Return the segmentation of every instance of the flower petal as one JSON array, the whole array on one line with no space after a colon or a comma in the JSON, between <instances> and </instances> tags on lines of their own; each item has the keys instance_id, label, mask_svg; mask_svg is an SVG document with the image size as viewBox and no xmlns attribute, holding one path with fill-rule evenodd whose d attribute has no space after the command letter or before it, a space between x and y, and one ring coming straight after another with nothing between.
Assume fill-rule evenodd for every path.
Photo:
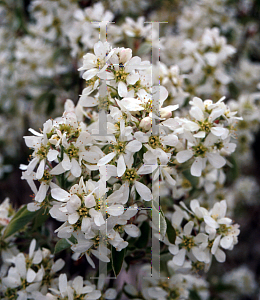
<instances>
[{"instance_id":1,"label":"flower petal","mask_svg":"<svg viewBox=\"0 0 260 300\"><path fill-rule=\"evenodd\" d=\"M177 161L180 163L186 162L186 161L190 159L193 155L192 151L188 150L184 150L179 152L178 152L176 156Z\"/></svg>"},{"instance_id":2,"label":"flower petal","mask_svg":"<svg viewBox=\"0 0 260 300\"><path fill-rule=\"evenodd\" d=\"M148 201L152 200L153 198L151 191L148 187L141 183L137 181L135 183L135 187L138 193L141 197L143 200Z\"/></svg>"}]
</instances>

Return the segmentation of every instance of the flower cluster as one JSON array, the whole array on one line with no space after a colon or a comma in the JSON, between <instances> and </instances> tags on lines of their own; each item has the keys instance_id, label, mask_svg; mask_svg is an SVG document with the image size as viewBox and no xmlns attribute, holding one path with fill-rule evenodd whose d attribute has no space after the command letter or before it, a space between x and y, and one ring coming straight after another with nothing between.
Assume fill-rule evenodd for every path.
<instances>
[{"instance_id":1,"label":"flower cluster","mask_svg":"<svg viewBox=\"0 0 260 300\"><path fill-rule=\"evenodd\" d=\"M63 117L45 122L41 134L30 128L34 136L24 136L26 145L34 150L28 166L22 165L23 179L27 180L35 195L35 202L28 205L29 210L34 211L42 207L50 208L50 215L63 224L56 230L59 238L65 238L71 245L75 259L85 254L89 263L94 267L94 262L89 255L93 255L105 262L110 262L111 246L120 251L128 246L127 237L137 238L140 234L138 216L140 210L146 206L145 202L153 199L152 181L157 175L153 172L157 169L163 180L172 190L181 176L181 164L192 158L191 172L192 176L201 176L202 171L210 164L211 168L220 169L227 163L223 156L231 154L235 149L235 144L230 142L236 119L236 112L231 112L222 97L216 104L209 100L204 101L196 97L191 101L190 118L174 117L172 112L177 110L178 105L162 106L169 92L162 86L150 85L150 64L137 56L132 57L131 48L112 48L108 43L97 42L94 47L94 54L87 53L83 59L83 76L87 86L84 90L76 107L67 99ZM103 123L97 108L106 112L107 123ZM108 90L104 98L101 94L101 87L105 80ZM107 134L99 134L100 126L107 130ZM187 226L190 234L194 224L189 222ZM37 190L35 179L41 183ZM90 116L88 107L93 107ZM69 240L73 236L76 242Z\"/></svg>"},{"instance_id":2,"label":"flower cluster","mask_svg":"<svg viewBox=\"0 0 260 300\"><path fill-rule=\"evenodd\" d=\"M233 220L227 217L226 216L227 205L225 200L215 203L212 209L209 211L199 204L198 200L195 199L190 201L190 209L181 201L181 207L174 205L175 211L172 215L171 222L176 231L177 235L175 245L173 245L166 239L164 242L169 246L169 250L173 257L169 264L173 268L177 269L181 267L190 269L199 270L204 268L208 269L214 255L218 262L225 262L226 256L222 249L232 250L238 241L237 237L240 232L238 224L233 224Z\"/></svg>"},{"instance_id":3,"label":"flower cluster","mask_svg":"<svg viewBox=\"0 0 260 300\"><path fill-rule=\"evenodd\" d=\"M102 294L105 282L101 275L98 284L98 289L88 281L83 281L83 277L79 276L75 277L73 281L68 281L66 274L61 274L57 277L57 273L64 267L65 263L64 259L59 259L54 262L53 257L48 249L44 248L36 250L36 241L34 238L30 245L28 255L21 252L8 258L4 258L4 263L9 265L8 271L2 276L1 280L0 295L2 300L17 299L53 300L62 299L100 299L101 295L106 299L115 299L117 295L116 291L112 288L108 289Z\"/></svg>"}]
</instances>

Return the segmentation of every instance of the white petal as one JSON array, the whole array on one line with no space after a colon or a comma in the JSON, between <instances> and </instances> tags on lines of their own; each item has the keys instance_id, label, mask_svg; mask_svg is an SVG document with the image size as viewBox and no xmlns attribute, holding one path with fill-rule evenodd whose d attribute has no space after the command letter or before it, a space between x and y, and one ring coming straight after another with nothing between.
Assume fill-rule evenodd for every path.
<instances>
[{"instance_id":1,"label":"white petal","mask_svg":"<svg viewBox=\"0 0 260 300\"><path fill-rule=\"evenodd\" d=\"M191 173L193 176L200 177L202 172L203 164L202 158L200 157L196 157L191 167Z\"/></svg>"},{"instance_id":2,"label":"white petal","mask_svg":"<svg viewBox=\"0 0 260 300\"><path fill-rule=\"evenodd\" d=\"M57 157L59 153L57 150L51 149L50 149L47 155L47 159L50 161L54 161Z\"/></svg>"},{"instance_id":3,"label":"white petal","mask_svg":"<svg viewBox=\"0 0 260 300\"><path fill-rule=\"evenodd\" d=\"M217 237L214 241L211 249L211 253L215 255L215 254L218 249L219 244L220 242L221 236L217 236Z\"/></svg>"},{"instance_id":4,"label":"white petal","mask_svg":"<svg viewBox=\"0 0 260 300\"><path fill-rule=\"evenodd\" d=\"M99 70L95 68L91 69L83 73L82 78L86 80L90 80L92 78L97 74Z\"/></svg>"},{"instance_id":5,"label":"white petal","mask_svg":"<svg viewBox=\"0 0 260 300\"><path fill-rule=\"evenodd\" d=\"M207 153L207 157L211 165L216 168L222 168L226 163L226 162L225 158L216 153Z\"/></svg>"},{"instance_id":6,"label":"white petal","mask_svg":"<svg viewBox=\"0 0 260 300\"><path fill-rule=\"evenodd\" d=\"M30 267L27 272L27 274L26 278L27 282L31 283L32 282L33 282L36 276L35 270L34 272Z\"/></svg>"},{"instance_id":7,"label":"white petal","mask_svg":"<svg viewBox=\"0 0 260 300\"><path fill-rule=\"evenodd\" d=\"M83 217L81 226L81 230L84 232L87 232L91 227L91 223L90 218L86 217Z\"/></svg>"},{"instance_id":8,"label":"white petal","mask_svg":"<svg viewBox=\"0 0 260 300\"><path fill-rule=\"evenodd\" d=\"M198 248L200 247L193 247L191 250L196 259L201 262L205 261L206 257L205 253L200 249Z\"/></svg>"},{"instance_id":9,"label":"white petal","mask_svg":"<svg viewBox=\"0 0 260 300\"><path fill-rule=\"evenodd\" d=\"M73 280L72 284L72 288L73 287L77 294L81 294L81 291L83 287L83 278L80 276L78 276Z\"/></svg>"},{"instance_id":10,"label":"white petal","mask_svg":"<svg viewBox=\"0 0 260 300\"><path fill-rule=\"evenodd\" d=\"M103 217L101 212L99 211L97 211L93 208L91 208L89 212L90 214L94 219L94 221L97 226L101 226L101 225L105 224L105 221Z\"/></svg>"},{"instance_id":11,"label":"white petal","mask_svg":"<svg viewBox=\"0 0 260 300\"><path fill-rule=\"evenodd\" d=\"M61 163L63 168L65 169L63 170L70 170L71 168L71 163L69 158L67 154L65 153L64 152L64 157Z\"/></svg>"},{"instance_id":12,"label":"white petal","mask_svg":"<svg viewBox=\"0 0 260 300\"><path fill-rule=\"evenodd\" d=\"M110 288L106 290L105 295L104 294L105 299L109 300L113 300L116 299L117 295L117 293L115 289L111 288Z\"/></svg>"},{"instance_id":13,"label":"white petal","mask_svg":"<svg viewBox=\"0 0 260 300\"><path fill-rule=\"evenodd\" d=\"M220 108L217 108L213 110L208 118L209 122L213 122L216 118L220 117L224 112L224 109Z\"/></svg>"},{"instance_id":14,"label":"white petal","mask_svg":"<svg viewBox=\"0 0 260 300\"><path fill-rule=\"evenodd\" d=\"M74 175L72 176L79 177L81 176L81 172L82 172L81 168L78 162L75 158L72 158L71 163L71 173Z\"/></svg>"},{"instance_id":15,"label":"white petal","mask_svg":"<svg viewBox=\"0 0 260 300\"><path fill-rule=\"evenodd\" d=\"M215 254L215 257L217 261L221 263L225 262L226 258L226 254L219 248L218 248Z\"/></svg>"},{"instance_id":16,"label":"white petal","mask_svg":"<svg viewBox=\"0 0 260 300\"><path fill-rule=\"evenodd\" d=\"M135 152L139 151L142 147L142 143L137 140L134 140L130 142L126 145L125 150L126 148L126 150L134 153Z\"/></svg>"},{"instance_id":17,"label":"white petal","mask_svg":"<svg viewBox=\"0 0 260 300\"><path fill-rule=\"evenodd\" d=\"M125 231L129 236L134 237L139 237L140 235L140 230L136 225L132 224L127 224L129 225L125 225L124 228Z\"/></svg>"},{"instance_id":18,"label":"white petal","mask_svg":"<svg viewBox=\"0 0 260 300\"><path fill-rule=\"evenodd\" d=\"M92 107L98 105L99 101L97 98L91 97L87 95L82 94L79 99L79 104L84 107Z\"/></svg>"},{"instance_id":19,"label":"white petal","mask_svg":"<svg viewBox=\"0 0 260 300\"><path fill-rule=\"evenodd\" d=\"M219 136L225 135L230 132L229 131L227 128L219 127L213 127L212 126L211 131L214 135Z\"/></svg>"},{"instance_id":20,"label":"white petal","mask_svg":"<svg viewBox=\"0 0 260 300\"><path fill-rule=\"evenodd\" d=\"M212 217L208 216L204 216L204 220L207 225L215 229L216 229L220 226L219 225Z\"/></svg>"},{"instance_id":21,"label":"white petal","mask_svg":"<svg viewBox=\"0 0 260 300\"><path fill-rule=\"evenodd\" d=\"M121 81L120 81L118 85L118 93L120 97L126 97L128 92L127 91L127 87L125 83Z\"/></svg>"},{"instance_id":22,"label":"white petal","mask_svg":"<svg viewBox=\"0 0 260 300\"><path fill-rule=\"evenodd\" d=\"M190 201L190 206L191 210L195 213L196 208L199 208L200 206L199 201L196 199Z\"/></svg>"},{"instance_id":23,"label":"white petal","mask_svg":"<svg viewBox=\"0 0 260 300\"><path fill-rule=\"evenodd\" d=\"M193 221L189 221L184 227L184 234L186 235L190 235L194 225L194 222Z\"/></svg>"},{"instance_id":24,"label":"white petal","mask_svg":"<svg viewBox=\"0 0 260 300\"><path fill-rule=\"evenodd\" d=\"M33 261L33 264L38 264L42 261L43 255L42 257L42 252L40 249L36 251L34 255L33 259L32 263Z\"/></svg>"},{"instance_id":25,"label":"white petal","mask_svg":"<svg viewBox=\"0 0 260 300\"><path fill-rule=\"evenodd\" d=\"M68 217L68 221L70 224L74 224L78 221L79 217L79 216L78 212L76 212L74 213L69 215Z\"/></svg>"},{"instance_id":26,"label":"white petal","mask_svg":"<svg viewBox=\"0 0 260 300\"><path fill-rule=\"evenodd\" d=\"M41 160L36 173L36 179L41 179L43 177L45 165L45 159Z\"/></svg>"},{"instance_id":27,"label":"white petal","mask_svg":"<svg viewBox=\"0 0 260 300\"><path fill-rule=\"evenodd\" d=\"M119 157L119 158L117 162L117 174L120 178L125 172L126 168L124 157L122 153Z\"/></svg>"},{"instance_id":28,"label":"white petal","mask_svg":"<svg viewBox=\"0 0 260 300\"><path fill-rule=\"evenodd\" d=\"M104 165L111 161L116 155L116 154L117 153L113 152L108 154L107 155L100 159L97 165L100 166Z\"/></svg>"},{"instance_id":29,"label":"white petal","mask_svg":"<svg viewBox=\"0 0 260 300\"><path fill-rule=\"evenodd\" d=\"M132 85L136 83L139 79L139 75L136 73L131 73L127 76L126 80L128 85L129 84Z\"/></svg>"},{"instance_id":30,"label":"white petal","mask_svg":"<svg viewBox=\"0 0 260 300\"><path fill-rule=\"evenodd\" d=\"M91 251L93 254L94 255L99 259L104 262L110 262L109 258L103 253L98 251L99 250L91 250ZM89 299L91 299L90 297Z\"/></svg>"},{"instance_id":31,"label":"white petal","mask_svg":"<svg viewBox=\"0 0 260 300\"><path fill-rule=\"evenodd\" d=\"M100 58L104 58L106 54L106 49L105 44L102 43L104 42L99 41L98 42L94 44L94 52L96 56Z\"/></svg>"},{"instance_id":32,"label":"white petal","mask_svg":"<svg viewBox=\"0 0 260 300\"><path fill-rule=\"evenodd\" d=\"M92 195L84 196L84 202L86 207L89 208L90 208L96 205L96 201L93 195L91 194Z\"/></svg>"},{"instance_id":33,"label":"white petal","mask_svg":"<svg viewBox=\"0 0 260 300\"><path fill-rule=\"evenodd\" d=\"M93 291L93 287L91 286L84 286L81 291L82 295L83 294L89 293Z\"/></svg>"},{"instance_id":34,"label":"white petal","mask_svg":"<svg viewBox=\"0 0 260 300\"><path fill-rule=\"evenodd\" d=\"M95 300L100 298L101 296L101 292L97 290L94 291L84 296L84 300L88 300L87 299L91 300Z\"/></svg>"},{"instance_id":35,"label":"white petal","mask_svg":"<svg viewBox=\"0 0 260 300\"><path fill-rule=\"evenodd\" d=\"M204 131L200 131L192 136L196 137L194 138L203 138L207 135L206 134Z\"/></svg>"},{"instance_id":36,"label":"white petal","mask_svg":"<svg viewBox=\"0 0 260 300\"><path fill-rule=\"evenodd\" d=\"M185 250L184 248L180 250L177 255L176 254L172 260L173 262L174 263L179 266L182 266L185 260L186 248Z\"/></svg>"},{"instance_id":37,"label":"white petal","mask_svg":"<svg viewBox=\"0 0 260 300\"><path fill-rule=\"evenodd\" d=\"M38 191L35 197L35 201L40 202L41 202L45 199L47 191L49 187L45 182L42 182Z\"/></svg>"},{"instance_id":38,"label":"white petal","mask_svg":"<svg viewBox=\"0 0 260 300\"><path fill-rule=\"evenodd\" d=\"M29 251L29 258L31 259L33 255L36 245L36 241L37 240L33 239L30 244Z\"/></svg>"},{"instance_id":39,"label":"white petal","mask_svg":"<svg viewBox=\"0 0 260 300\"><path fill-rule=\"evenodd\" d=\"M64 267L65 263L66 262L62 259L58 259L58 261L57 259L53 265L52 264L51 270L54 274L55 273L59 271Z\"/></svg>"},{"instance_id":40,"label":"white petal","mask_svg":"<svg viewBox=\"0 0 260 300\"><path fill-rule=\"evenodd\" d=\"M233 237L229 236L226 236L222 238L220 242L221 247L225 248L223 249L228 249L232 246L233 242Z\"/></svg>"},{"instance_id":41,"label":"white petal","mask_svg":"<svg viewBox=\"0 0 260 300\"><path fill-rule=\"evenodd\" d=\"M67 289L67 278L66 274L61 274L59 277L59 289L62 295L63 297L63 295L65 296Z\"/></svg>"},{"instance_id":42,"label":"white petal","mask_svg":"<svg viewBox=\"0 0 260 300\"><path fill-rule=\"evenodd\" d=\"M148 187L141 183L137 181L135 183L135 187L138 193L141 197L143 200L148 201L152 200L153 198L151 191Z\"/></svg>"},{"instance_id":43,"label":"white petal","mask_svg":"<svg viewBox=\"0 0 260 300\"><path fill-rule=\"evenodd\" d=\"M193 106L190 110L190 112L189 112L192 117L193 117L198 121L203 121L204 119L204 114L202 110L198 107L197 106Z\"/></svg>"},{"instance_id":44,"label":"white petal","mask_svg":"<svg viewBox=\"0 0 260 300\"><path fill-rule=\"evenodd\" d=\"M52 175L59 175L67 171L63 168L61 163L57 165L50 171L51 176Z\"/></svg>"},{"instance_id":45,"label":"white petal","mask_svg":"<svg viewBox=\"0 0 260 300\"><path fill-rule=\"evenodd\" d=\"M15 258L15 265L18 270L19 275L24 278L26 277L26 265L25 258L23 253L19 253Z\"/></svg>"},{"instance_id":46,"label":"white petal","mask_svg":"<svg viewBox=\"0 0 260 300\"><path fill-rule=\"evenodd\" d=\"M113 216L118 216L123 214L124 212L124 206L116 204L108 207L107 208L108 215L109 214Z\"/></svg>"},{"instance_id":47,"label":"white petal","mask_svg":"<svg viewBox=\"0 0 260 300\"><path fill-rule=\"evenodd\" d=\"M180 163L186 162L186 161L190 159L193 155L192 151L188 150L184 150L179 152L178 152L176 156L177 161Z\"/></svg>"},{"instance_id":48,"label":"white petal","mask_svg":"<svg viewBox=\"0 0 260 300\"><path fill-rule=\"evenodd\" d=\"M51 196L55 199L61 201L67 201L69 199L70 195L68 192L60 188L53 188L51 191Z\"/></svg>"}]
</instances>

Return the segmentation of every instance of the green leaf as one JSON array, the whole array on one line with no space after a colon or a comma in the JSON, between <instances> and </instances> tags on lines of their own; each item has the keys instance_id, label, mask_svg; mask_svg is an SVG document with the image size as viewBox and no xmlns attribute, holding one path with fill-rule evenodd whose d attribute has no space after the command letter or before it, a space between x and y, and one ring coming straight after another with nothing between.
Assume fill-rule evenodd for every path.
<instances>
[{"instance_id":1,"label":"green leaf","mask_svg":"<svg viewBox=\"0 0 260 300\"><path fill-rule=\"evenodd\" d=\"M7 238L20 230L34 218L39 212L40 211L31 212L27 210L27 206L25 205L15 214L6 228L3 237L4 239Z\"/></svg>"},{"instance_id":2,"label":"green leaf","mask_svg":"<svg viewBox=\"0 0 260 300\"><path fill-rule=\"evenodd\" d=\"M61 239L56 243L54 251L54 254L56 254L70 247L71 246L65 238L64 238L62 239Z\"/></svg>"},{"instance_id":3,"label":"green leaf","mask_svg":"<svg viewBox=\"0 0 260 300\"><path fill-rule=\"evenodd\" d=\"M167 226L167 230L166 231L168 239L171 244L175 244L176 236L176 232L171 223L167 218L165 218Z\"/></svg>"},{"instance_id":4,"label":"green leaf","mask_svg":"<svg viewBox=\"0 0 260 300\"><path fill-rule=\"evenodd\" d=\"M135 246L140 249L145 248L147 245L149 240L150 232L150 227L148 223L149 222L143 222L141 226L140 227L141 235L137 240L135 243Z\"/></svg>"},{"instance_id":5,"label":"green leaf","mask_svg":"<svg viewBox=\"0 0 260 300\"><path fill-rule=\"evenodd\" d=\"M125 249L123 249L120 251L116 251L116 250L113 246L112 248L112 268L116 277L120 272L124 261L125 253Z\"/></svg>"},{"instance_id":6,"label":"green leaf","mask_svg":"<svg viewBox=\"0 0 260 300\"><path fill-rule=\"evenodd\" d=\"M42 207L38 212L37 218L35 218L33 223L32 230L33 231L37 229L39 227L44 223L45 223L47 219L48 219L50 215L49 216L49 212L50 211L46 210L46 208Z\"/></svg>"}]
</instances>

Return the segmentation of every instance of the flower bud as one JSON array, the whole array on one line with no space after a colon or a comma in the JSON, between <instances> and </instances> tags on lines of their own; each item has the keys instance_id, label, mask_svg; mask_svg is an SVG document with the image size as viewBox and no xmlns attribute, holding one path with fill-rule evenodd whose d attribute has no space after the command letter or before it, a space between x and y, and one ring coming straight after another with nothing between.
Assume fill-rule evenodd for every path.
<instances>
[{"instance_id":1,"label":"flower bud","mask_svg":"<svg viewBox=\"0 0 260 300\"><path fill-rule=\"evenodd\" d=\"M131 59L132 55L132 50L129 48L125 48L127 49L122 49L120 52L119 57L120 55L120 62L124 64L125 63Z\"/></svg>"},{"instance_id":2,"label":"flower bud","mask_svg":"<svg viewBox=\"0 0 260 300\"><path fill-rule=\"evenodd\" d=\"M171 117L172 117L172 111L170 111L164 108L163 107L160 111L160 117L162 118L166 118L167 119Z\"/></svg>"},{"instance_id":3,"label":"flower bud","mask_svg":"<svg viewBox=\"0 0 260 300\"><path fill-rule=\"evenodd\" d=\"M145 130L146 131L148 131L151 127L151 119L150 117L146 117L142 119L139 125L140 127L141 128Z\"/></svg>"}]
</instances>

